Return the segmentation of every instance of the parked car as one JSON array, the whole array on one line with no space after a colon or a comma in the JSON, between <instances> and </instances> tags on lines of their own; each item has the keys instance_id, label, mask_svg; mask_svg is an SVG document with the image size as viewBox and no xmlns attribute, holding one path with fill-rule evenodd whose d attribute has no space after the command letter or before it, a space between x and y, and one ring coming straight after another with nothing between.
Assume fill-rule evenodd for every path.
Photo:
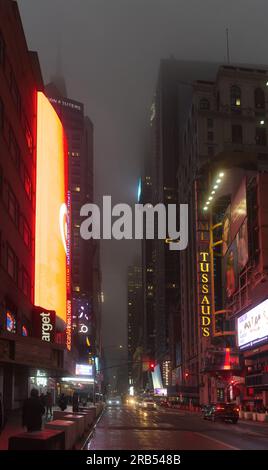
<instances>
[{"instance_id":1,"label":"parked car","mask_svg":"<svg viewBox=\"0 0 268 470\"><path fill-rule=\"evenodd\" d=\"M239 409L236 404L226 403L216 403L218 404L214 404L206 405L204 408L203 415L204 419L215 421L218 420L226 421L230 421L235 424L236 424L239 418Z\"/></svg>"},{"instance_id":2,"label":"parked car","mask_svg":"<svg viewBox=\"0 0 268 470\"><path fill-rule=\"evenodd\" d=\"M109 397L106 402L107 406L116 406L118 407L122 405L122 402L121 397L117 396L115 397Z\"/></svg>"}]
</instances>

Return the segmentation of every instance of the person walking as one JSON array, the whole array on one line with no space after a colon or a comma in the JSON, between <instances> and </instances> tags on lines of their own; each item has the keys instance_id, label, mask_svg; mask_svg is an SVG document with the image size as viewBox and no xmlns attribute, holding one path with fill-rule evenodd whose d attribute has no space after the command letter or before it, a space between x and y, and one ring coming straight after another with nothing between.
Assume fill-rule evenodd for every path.
<instances>
[{"instance_id":1,"label":"person walking","mask_svg":"<svg viewBox=\"0 0 268 470\"><path fill-rule=\"evenodd\" d=\"M45 398L46 410L46 416L48 419L48 416L52 417L52 411L53 401L52 394L49 390L49 393L48 391Z\"/></svg>"},{"instance_id":2,"label":"person walking","mask_svg":"<svg viewBox=\"0 0 268 470\"><path fill-rule=\"evenodd\" d=\"M22 423L23 427L26 427L28 432L40 431L42 428L42 417L45 412L45 408L42 404L39 397L39 393L37 389L32 389L30 396L24 403L23 408L22 419Z\"/></svg>"}]
</instances>

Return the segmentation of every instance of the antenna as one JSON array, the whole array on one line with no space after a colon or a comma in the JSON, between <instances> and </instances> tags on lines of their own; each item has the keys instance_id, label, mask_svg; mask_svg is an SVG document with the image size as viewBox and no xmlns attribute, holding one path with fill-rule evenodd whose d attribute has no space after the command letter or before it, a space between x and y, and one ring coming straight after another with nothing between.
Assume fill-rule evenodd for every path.
<instances>
[{"instance_id":1,"label":"antenna","mask_svg":"<svg viewBox=\"0 0 268 470\"><path fill-rule=\"evenodd\" d=\"M227 63L230 64L230 55L229 40L229 30L230 29L226 28L226 40L227 56Z\"/></svg>"}]
</instances>

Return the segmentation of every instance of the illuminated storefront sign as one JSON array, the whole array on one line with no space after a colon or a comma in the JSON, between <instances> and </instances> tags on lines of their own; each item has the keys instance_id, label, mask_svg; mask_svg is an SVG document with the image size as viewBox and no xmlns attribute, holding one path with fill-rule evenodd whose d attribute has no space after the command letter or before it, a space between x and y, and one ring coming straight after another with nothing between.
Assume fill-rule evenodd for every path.
<instances>
[{"instance_id":1,"label":"illuminated storefront sign","mask_svg":"<svg viewBox=\"0 0 268 470\"><path fill-rule=\"evenodd\" d=\"M65 165L65 139L63 127L57 114L49 101L42 92L38 92L37 152L36 202L36 234L35 257L35 305L50 311L55 311L57 316L62 320L62 328L66 327L67 297L66 240L67 217L66 196L67 174L67 165Z\"/></svg>"},{"instance_id":2,"label":"illuminated storefront sign","mask_svg":"<svg viewBox=\"0 0 268 470\"><path fill-rule=\"evenodd\" d=\"M46 310L37 307L33 309L33 334L35 337L47 342L54 342L55 336L55 326L56 316L55 311L50 311Z\"/></svg>"},{"instance_id":3,"label":"illuminated storefront sign","mask_svg":"<svg viewBox=\"0 0 268 470\"><path fill-rule=\"evenodd\" d=\"M237 320L237 333L238 345L240 349L246 349L256 345L264 342L268 342L268 299L258 305L241 316Z\"/></svg>"},{"instance_id":4,"label":"illuminated storefront sign","mask_svg":"<svg viewBox=\"0 0 268 470\"><path fill-rule=\"evenodd\" d=\"M87 376L93 376L93 366L88 364L76 364L76 375Z\"/></svg>"},{"instance_id":5,"label":"illuminated storefront sign","mask_svg":"<svg viewBox=\"0 0 268 470\"><path fill-rule=\"evenodd\" d=\"M211 274L210 269L210 256L209 251L200 251L199 254L199 301L200 317L200 321L202 336L206 337L210 336L211 314L210 286L210 278Z\"/></svg>"}]
</instances>

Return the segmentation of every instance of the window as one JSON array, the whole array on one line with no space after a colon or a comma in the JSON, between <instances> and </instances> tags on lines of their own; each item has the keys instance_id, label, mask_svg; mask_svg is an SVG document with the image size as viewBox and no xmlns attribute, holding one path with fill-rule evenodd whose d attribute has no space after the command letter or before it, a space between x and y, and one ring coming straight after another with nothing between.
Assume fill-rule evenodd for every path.
<instances>
[{"instance_id":1,"label":"window","mask_svg":"<svg viewBox=\"0 0 268 470\"><path fill-rule=\"evenodd\" d=\"M24 166L23 176L23 180L24 188L30 200L32 199L32 185L31 180L25 167Z\"/></svg>"},{"instance_id":2,"label":"window","mask_svg":"<svg viewBox=\"0 0 268 470\"><path fill-rule=\"evenodd\" d=\"M10 91L15 104L18 111L20 112L21 110L21 99L18 87L13 72L11 72Z\"/></svg>"},{"instance_id":3,"label":"window","mask_svg":"<svg viewBox=\"0 0 268 470\"><path fill-rule=\"evenodd\" d=\"M26 297L31 298L31 282L30 277L25 269L26 268L22 268L22 290Z\"/></svg>"},{"instance_id":4,"label":"window","mask_svg":"<svg viewBox=\"0 0 268 470\"><path fill-rule=\"evenodd\" d=\"M255 108L262 109L266 108L265 107L265 96L264 91L260 88L256 88L254 94L255 104Z\"/></svg>"},{"instance_id":5,"label":"window","mask_svg":"<svg viewBox=\"0 0 268 470\"><path fill-rule=\"evenodd\" d=\"M210 156L214 156L214 147L212 146L208 146L208 155Z\"/></svg>"},{"instance_id":6,"label":"window","mask_svg":"<svg viewBox=\"0 0 268 470\"><path fill-rule=\"evenodd\" d=\"M267 144L267 136L266 129L263 127L257 127L256 130L256 144L259 145L266 146Z\"/></svg>"},{"instance_id":7,"label":"window","mask_svg":"<svg viewBox=\"0 0 268 470\"><path fill-rule=\"evenodd\" d=\"M3 170L1 164L0 166L0 198L2 198L3 192Z\"/></svg>"},{"instance_id":8,"label":"window","mask_svg":"<svg viewBox=\"0 0 268 470\"><path fill-rule=\"evenodd\" d=\"M210 108L210 103L208 99L206 98L202 98L200 101L199 106L201 111L202 110L209 110Z\"/></svg>"},{"instance_id":9,"label":"window","mask_svg":"<svg viewBox=\"0 0 268 470\"><path fill-rule=\"evenodd\" d=\"M0 65L3 65L5 62L5 43L2 35L0 32Z\"/></svg>"},{"instance_id":10,"label":"window","mask_svg":"<svg viewBox=\"0 0 268 470\"><path fill-rule=\"evenodd\" d=\"M242 144L243 140L243 135L242 126L240 125L232 125L232 141L233 143L237 143Z\"/></svg>"},{"instance_id":11,"label":"window","mask_svg":"<svg viewBox=\"0 0 268 470\"><path fill-rule=\"evenodd\" d=\"M214 123L212 118L208 118L207 121L207 127L209 128L213 128Z\"/></svg>"},{"instance_id":12,"label":"window","mask_svg":"<svg viewBox=\"0 0 268 470\"><path fill-rule=\"evenodd\" d=\"M9 310L6 313L6 330L11 333L16 333L17 323L15 314Z\"/></svg>"},{"instance_id":13,"label":"window","mask_svg":"<svg viewBox=\"0 0 268 470\"><path fill-rule=\"evenodd\" d=\"M7 199L7 206L8 212L11 218L16 225L18 225L19 217L19 206L16 198L10 186L8 186Z\"/></svg>"},{"instance_id":14,"label":"window","mask_svg":"<svg viewBox=\"0 0 268 470\"><path fill-rule=\"evenodd\" d=\"M20 151L15 137L13 131L11 127L9 129L9 148L11 156L16 166L19 168L20 164Z\"/></svg>"},{"instance_id":15,"label":"window","mask_svg":"<svg viewBox=\"0 0 268 470\"><path fill-rule=\"evenodd\" d=\"M15 282L17 285L18 281L18 259L15 254L11 247L7 243L7 271L10 276Z\"/></svg>"},{"instance_id":16,"label":"window","mask_svg":"<svg viewBox=\"0 0 268 470\"><path fill-rule=\"evenodd\" d=\"M0 130L1 132L4 128L4 105L0 97Z\"/></svg>"},{"instance_id":17,"label":"window","mask_svg":"<svg viewBox=\"0 0 268 470\"><path fill-rule=\"evenodd\" d=\"M25 245L30 249L31 249L31 231L27 222L24 216L22 216L21 219L21 224L20 231L24 241Z\"/></svg>"},{"instance_id":18,"label":"window","mask_svg":"<svg viewBox=\"0 0 268 470\"><path fill-rule=\"evenodd\" d=\"M231 108L236 111L239 111L241 107L241 90L238 86L234 85L231 87L230 94Z\"/></svg>"},{"instance_id":19,"label":"window","mask_svg":"<svg viewBox=\"0 0 268 470\"><path fill-rule=\"evenodd\" d=\"M214 133L212 131L208 131L208 141L213 141L214 139Z\"/></svg>"}]
</instances>

